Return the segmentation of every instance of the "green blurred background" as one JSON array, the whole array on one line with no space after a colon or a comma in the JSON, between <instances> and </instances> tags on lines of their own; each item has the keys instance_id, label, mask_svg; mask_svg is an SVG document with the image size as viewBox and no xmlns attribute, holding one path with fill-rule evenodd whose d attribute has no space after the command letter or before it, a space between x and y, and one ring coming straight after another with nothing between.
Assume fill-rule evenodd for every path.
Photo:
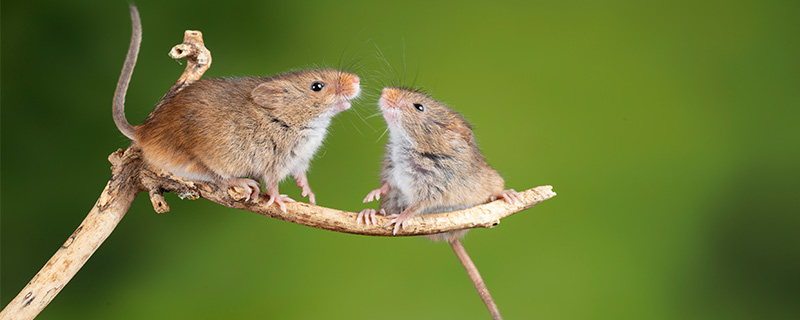
<instances>
[{"instance_id":1,"label":"green blurred background","mask_svg":"<svg viewBox=\"0 0 800 320\"><path fill-rule=\"evenodd\" d=\"M137 1L144 27L144 41L128 95L127 114L131 122L140 123L184 69L165 54L182 40L184 29L201 30L215 61L206 77L269 75L316 64L335 66L341 57L359 57L365 94L351 110L336 117L308 177L321 205L355 211L366 193L377 186L385 123L375 115L377 92L392 77L379 55L405 76L466 115L489 162L503 174L508 186L520 190L551 183L559 196L505 220L497 229L472 231L464 242L507 319L797 319L800 315L800 129L800 1L593 1L450 3L423 1L377 2ZM419 238L376 238L321 231L219 206L205 200L181 201L170 193L171 213L155 214L146 196L140 196L113 234L42 314L39 319L314 319L483 319L489 316L449 246ZM107 155L130 142L112 124L111 100L130 36L129 14L125 1L3 1L2 5L2 205L0 301L4 307L70 235L92 207L110 174ZM281 189L296 197L299 189L287 182Z\"/></svg>"}]
</instances>

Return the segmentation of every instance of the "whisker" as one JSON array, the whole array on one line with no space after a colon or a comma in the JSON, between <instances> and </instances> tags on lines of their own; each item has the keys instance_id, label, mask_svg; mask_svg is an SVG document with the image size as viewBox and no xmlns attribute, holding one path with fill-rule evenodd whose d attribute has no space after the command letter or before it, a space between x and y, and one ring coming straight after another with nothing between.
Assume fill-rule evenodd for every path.
<instances>
[{"instance_id":1,"label":"whisker","mask_svg":"<svg viewBox=\"0 0 800 320\"><path fill-rule=\"evenodd\" d=\"M387 127L384 131L378 138L377 140L376 138L376 142L380 141L381 139L389 130L388 125Z\"/></svg>"},{"instance_id":2,"label":"whisker","mask_svg":"<svg viewBox=\"0 0 800 320\"><path fill-rule=\"evenodd\" d=\"M362 136L364 136L364 135L359 128L355 124L351 119L350 121L351 123L358 133Z\"/></svg>"},{"instance_id":3,"label":"whisker","mask_svg":"<svg viewBox=\"0 0 800 320\"><path fill-rule=\"evenodd\" d=\"M375 113L371 115L365 117L364 119L368 119L376 117L382 115L382 112L378 112L376 113Z\"/></svg>"}]
</instances>

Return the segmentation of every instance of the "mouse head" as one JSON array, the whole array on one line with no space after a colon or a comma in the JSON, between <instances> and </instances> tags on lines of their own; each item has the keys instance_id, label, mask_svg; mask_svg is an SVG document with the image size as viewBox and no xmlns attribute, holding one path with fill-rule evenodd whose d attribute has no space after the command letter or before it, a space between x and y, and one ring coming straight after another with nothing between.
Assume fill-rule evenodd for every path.
<instances>
[{"instance_id":1,"label":"mouse head","mask_svg":"<svg viewBox=\"0 0 800 320\"><path fill-rule=\"evenodd\" d=\"M351 107L351 100L358 96L360 92L360 80L357 75L342 71L330 69L321 69L288 73L275 76L267 79L267 81L257 86L251 93L252 98L257 104L269 109L275 116L279 115L287 121L298 122L308 121L322 117L328 119L338 113Z\"/></svg>"},{"instance_id":2,"label":"mouse head","mask_svg":"<svg viewBox=\"0 0 800 320\"><path fill-rule=\"evenodd\" d=\"M453 146L459 146L474 141L470 125L457 113L442 103L419 91L402 88L389 87L383 89L379 102L380 107L387 122L389 128L393 135L403 137L418 145L443 143Z\"/></svg>"}]
</instances>

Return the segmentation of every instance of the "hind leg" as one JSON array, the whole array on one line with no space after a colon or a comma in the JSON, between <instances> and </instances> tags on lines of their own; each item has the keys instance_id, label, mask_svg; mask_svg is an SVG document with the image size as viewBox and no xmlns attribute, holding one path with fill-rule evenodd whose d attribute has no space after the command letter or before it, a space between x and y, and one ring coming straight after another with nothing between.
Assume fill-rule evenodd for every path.
<instances>
[{"instance_id":1,"label":"hind leg","mask_svg":"<svg viewBox=\"0 0 800 320\"><path fill-rule=\"evenodd\" d=\"M229 188L239 187L244 189L245 196L244 201L248 201L252 200L254 201L258 200L258 197L261 192L261 184L256 180L248 178L232 178L230 179L226 179L221 182Z\"/></svg>"}]
</instances>

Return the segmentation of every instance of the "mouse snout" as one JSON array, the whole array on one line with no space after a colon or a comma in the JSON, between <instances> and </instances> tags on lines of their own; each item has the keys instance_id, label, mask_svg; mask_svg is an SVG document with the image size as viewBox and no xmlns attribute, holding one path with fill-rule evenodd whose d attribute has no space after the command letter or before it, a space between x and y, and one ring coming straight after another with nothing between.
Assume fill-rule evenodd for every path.
<instances>
[{"instance_id":1,"label":"mouse snout","mask_svg":"<svg viewBox=\"0 0 800 320\"><path fill-rule=\"evenodd\" d=\"M350 99L356 98L360 92L360 79L357 75L353 74L345 74L340 77L338 82L337 89L337 94L342 95Z\"/></svg>"},{"instance_id":2,"label":"mouse snout","mask_svg":"<svg viewBox=\"0 0 800 320\"><path fill-rule=\"evenodd\" d=\"M395 88L388 87L383 89L379 102L380 105L385 108L399 108L401 101L401 95L399 90Z\"/></svg>"}]
</instances>

